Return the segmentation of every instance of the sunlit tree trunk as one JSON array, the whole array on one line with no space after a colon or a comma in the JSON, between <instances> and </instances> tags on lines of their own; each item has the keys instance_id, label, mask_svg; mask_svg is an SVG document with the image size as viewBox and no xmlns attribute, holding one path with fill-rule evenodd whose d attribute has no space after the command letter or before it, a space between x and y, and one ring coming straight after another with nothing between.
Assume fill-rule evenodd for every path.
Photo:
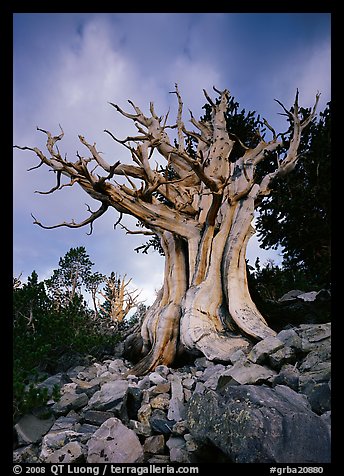
<instances>
[{"instance_id":1,"label":"sunlit tree trunk","mask_svg":"<svg viewBox=\"0 0 344 476\"><path fill-rule=\"evenodd\" d=\"M140 374L150 372L159 364L171 365L180 351L205 355L210 360L229 361L236 350L247 348L250 341L275 335L251 299L247 282L245 257L248 240L254 232L252 222L257 199L270 193L269 185L274 178L290 172L298 160L297 152L303 128L313 119L319 95L310 114L304 118L298 104L298 92L290 112L280 103L291 125L287 147L280 153L282 143L274 130L265 119L260 122L271 132L272 138L268 142L257 132L259 138L253 146L246 145L232 132L227 130L226 115L230 96L228 91L216 91L219 96L215 103L204 90L210 112L210 119L197 120L191 115L190 121L195 130L187 130L183 121L183 103L176 84L175 92L178 103L177 121L172 126L176 131L176 140L173 145L167 133L167 116L158 117L151 102L149 116L144 115L140 109L130 101L135 113L124 112L119 106L112 104L118 112L134 122L138 130L138 135L119 140L109 131L111 137L128 149L135 165L116 163L110 165L103 158L94 144L89 144L84 137L78 136L91 155L88 159L78 155L77 162L69 162L61 156L55 143L63 138L63 131L55 137L48 131L40 130L47 134L47 148L51 157L46 156L37 148L21 147L35 152L42 163L54 169L57 175L57 184L49 192L77 183L93 198L101 202L100 208L81 223L64 223L45 227L35 218L35 223L47 229L59 226L80 227L92 223L112 206L122 214L130 214L146 226L142 233L158 235L165 255L165 273L163 286L154 303L148 311L141 326L142 358L130 372ZM257 174L257 167L270 154L275 154L276 168L265 175ZM161 170L151 168L151 157L156 151L166 160L166 168ZM117 174L126 178L128 184L120 184L113 179ZM233 156L233 148L235 144L240 146L242 154ZM61 184L61 175L69 177L70 183ZM196 148L189 147L191 139L197 144ZM102 176L98 173L101 168L107 173Z\"/></svg>"}]
</instances>

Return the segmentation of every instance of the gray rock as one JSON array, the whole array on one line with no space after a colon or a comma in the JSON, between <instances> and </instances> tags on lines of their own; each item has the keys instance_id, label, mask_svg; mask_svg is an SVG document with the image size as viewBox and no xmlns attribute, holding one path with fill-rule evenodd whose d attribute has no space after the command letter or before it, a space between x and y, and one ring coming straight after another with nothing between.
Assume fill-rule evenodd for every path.
<instances>
[{"instance_id":1,"label":"gray rock","mask_svg":"<svg viewBox=\"0 0 344 476\"><path fill-rule=\"evenodd\" d=\"M164 393L163 393L154 397L150 400L150 404L153 410L154 409L159 409L166 410L169 408L170 402L170 398L168 394Z\"/></svg>"},{"instance_id":2,"label":"gray rock","mask_svg":"<svg viewBox=\"0 0 344 476\"><path fill-rule=\"evenodd\" d=\"M137 417L138 421L144 424L149 425L149 421L152 414L152 407L147 403L146 403L142 405L138 411Z\"/></svg>"},{"instance_id":3,"label":"gray rock","mask_svg":"<svg viewBox=\"0 0 344 476\"><path fill-rule=\"evenodd\" d=\"M161 375L160 373L156 372L151 372L153 373L149 374L149 379L151 383L155 385L163 383L167 383L168 382L166 378Z\"/></svg>"},{"instance_id":4,"label":"gray rock","mask_svg":"<svg viewBox=\"0 0 344 476\"><path fill-rule=\"evenodd\" d=\"M204 393L206 389L205 384L201 382L197 382L194 390L194 393Z\"/></svg>"},{"instance_id":5,"label":"gray rock","mask_svg":"<svg viewBox=\"0 0 344 476\"><path fill-rule=\"evenodd\" d=\"M81 414L85 422L94 425L99 426L103 424L104 422L110 418L114 417L114 416L113 412L102 411L96 410L87 410Z\"/></svg>"},{"instance_id":6,"label":"gray rock","mask_svg":"<svg viewBox=\"0 0 344 476\"><path fill-rule=\"evenodd\" d=\"M156 454L164 454L165 446L165 440L163 435L155 435L149 437L145 440L143 448L145 453Z\"/></svg>"},{"instance_id":7,"label":"gray rock","mask_svg":"<svg viewBox=\"0 0 344 476\"><path fill-rule=\"evenodd\" d=\"M80 393L85 393L89 398L93 396L95 392L99 390L100 389L99 380L98 378L97 383L93 383L92 381L85 381L78 379L73 379L73 380L76 385L75 393L79 394Z\"/></svg>"},{"instance_id":8,"label":"gray rock","mask_svg":"<svg viewBox=\"0 0 344 476\"><path fill-rule=\"evenodd\" d=\"M75 366L77 367L73 367L67 370L66 373L67 374L69 378L76 378L78 374L86 368L85 366Z\"/></svg>"},{"instance_id":9,"label":"gray rock","mask_svg":"<svg viewBox=\"0 0 344 476\"><path fill-rule=\"evenodd\" d=\"M191 397L193 392L192 391L185 388L184 389L184 399L186 403Z\"/></svg>"},{"instance_id":10,"label":"gray rock","mask_svg":"<svg viewBox=\"0 0 344 476\"><path fill-rule=\"evenodd\" d=\"M331 343L328 339L319 345L316 349L311 350L303 360L299 366L300 371L303 372L316 369L318 365L331 359Z\"/></svg>"},{"instance_id":11,"label":"gray rock","mask_svg":"<svg viewBox=\"0 0 344 476\"><path fill-rule=\"evenodd\" d=\"M155 372L156 372L161 375L161 376L166 377L168 376L170 372L170 368L164 365L160 365L155 368Z\"/></svg>"},{"instance_id":12,"label":"gray rock","mask_svg":"<svg viewBox=\"0 0 344 476\"><path fill-rule=\"evenodd\" d=\"M320 292L315 291L311 291L311 292L304 293L297 296L298 299L301 299L306 302L311 302L315 301L319 293Z\"/></svg>"},{"instance_id":13,"label":"gray rock","mask_svg":"<svg viewBox=\"0 0 344 476\"><path fill-rule=\"evenodd\" d=\"M120 414L124 407L126 402L126 398L128 389L128 382L125 380L114 380L116 381L109 382L102 385L101 389L94 394L89 401L88 405L88 409L98 410L105 411L112 411L116 414Z\"/></svg>"},{"instance_id":14,"label":"gray rock","mask_svg":"<svg viewBox=\"0 0 344 476\"><path fill-rule=\"evenodd\" d=\"M170 462L170 459L168 455L154 455L152 458L148 459L148 463L157 464L166 464Z\"/></svg>"},{"instance_id":15,"label":"gray rock","mask_svg":"<svg viewBox=\"0 0 344 476\"><path fill-rule=\"evenodd\" d=\"M85 462L85 452L86 454L85 446L80 443L76 441L73 441L68 443L60 449L55 451L50 454L45 458L44 463L52 463L56 464L57 463L61 464L74 463L81 463Z\"/></svg>"},{"instance_id":16,"label":"gray rock","mask_svg":"<svg viewBox=\"0 0 344 476\"><path fill-rule=\"evenodd\" d=\"M26 414L28 415L23 416L14 427L17 434L18 440L19 445L28 445L40 441L43 436L48 432L54 423L55 419L53 416L47 419L40 419L30 414Z\"/></svg>"},{"instance_id":17,"label":"gray rock","mask_svg":"<svg viewBox=\"0 0 344 476\"><path fill-rule=\"evenodd\" d=\"M89 399L85 393L77 394L73 392L69 392L64 394L63 394L59 401L55 403L52 407L53 413L57 415L64 415L73 409L75 410L79 409L83 407L88 403Z\"/></svg>"},{"instance_id":18,"label":"gray rock","mask_svg":"<svg viewBox=\"0 0 344 476\"><path fill-rule=\"evenodd\" d=\"M38 463L40 462L39 455L39 449L37 445L31 444L26 446L22 447L19 448L14 451L13 452L13 462L14 464L23 463Z\"/></svg>"},{"instance_id":19,"label":"gray rock","mask_svg":"<svg viewBox=\"0 0 344 476\"><path fill-rule=\"evenodd\" d=\"M267 356L277 351L283 347L284 343L276 337L272 336L269 336L257 343L251 350L247 357L250 361L257 364L261 364L265 361Z\"/></svg>"},{"instance_id":20,"label":"gray rock","mask_svg":"<svg viewBox=\"0 0 344 476\"><path fill-rule=\"evenodd\" d=\"M54 424L51 428L51 431L72 430L76 430L76 424L77 424L79 419L78 419L74 417L62 416L58 418L57 418Z\"/></svg>"},{"instance_id":21,"label":"gray rock","mask_svg":"<svg viewBox=\"0 0 344 476\"><path fill-rule=\"evenodd\" d=\"M78 432L88 436L91 436L94 432L98 430L99 426L90 424L89 423L85 423L83 424L78 426L77 430Z\"/></svg>"},{"instance_id":22,"label":"gray rock","mask_svg":"<svg viewBox=\"0 0 344 476\"><path fill-rule=\"evenodd\" d=\"M114 360L109 362L108 369L109 371L113 373L122 374L126 373L129 369L125 365L122 359L116 359Z\"/></svg>"},{"instance_id":23,"label":"gray rock","mask_svg":"<svg viewBox=\"0 0 344 476\"><path fill-rule=\"evenodd\" d=\"M207 366L210 361L207 360L206 357L201 357L196 359L195 358L194 364L196 368L196 369L200 370L204 370Z\"/></svg>"},{"instance_id":24,"label":"gray rock","mask_svg":"<svg viewBox=\"0 0 344 476\"><path fill-rule=\"evenodd\" d=\"M189 463L190 461L189 455L186 446L186 442L183 437L175 436L171 436L166 443L166 445L169 449L170 459L171 462L180 463Z\"/></svg>"},{"instance_id":25,"label":"gray rock","mask_svg":"<svg viewBox=\"0 0 344 476\"><path fill-rule=\"evenodd\" d=\"M292 329L284 329L278 333L276 337L285 344L285 345L297 350L302 350L302 340L301 338L295 330L295 329L290 328Z\"/></svg>"},{"instance_id":26,"label":"gray rock","mask_svg":"<svg viewBox=\"0 0 344 476\"><path fill-rule=\"evenodd\" d=\"M167 416L169 420L179 421L184 419L185 415L184 400L184 395L182 381L181 377L174 375L171 381L171 398L169 404Z\"/></svg>"},{"instance_id":27,"label":"gray rock","mask_svg":"<svg viewBox=\"0 0 344 476\"><path fill-rule=\"evenodd\" d=\"M58 431L51 432L45 435L42 441L40 456L40 459L45 463L56 451L61 449L69 443L72 442L76 442L82 443L85 441L83 435L75 431L69 430L64 430Z\"/></svg>"},{"instance_id":28,"label":"gray rock","mask_svg":"<svg viewBox=\"0 0 344 476\"><path fill-rule=\"evenodd\" d=\"M302 349L304 352L308 352L314 349L319 347L320 342L331 337L331 323L326 323L324 324L320 324L316 325L312 324L301 324L296 330L302 340Z\"/></svg>"},{"instance_id":29,"label":"gray rock","mask_svg":"<svg viewBox=\"0 0 344 476\"><path fill-rule=\"evenodd\" d=\"M135 420L130 420L128 424L128 427L134 431L137 435L147 437L151 436L152 432L152 430L149 424L140 422Z\"/></svg>"},{"instance_id":30,"label":"gray rock","mask_svg":"<svg viewBox=\"0 0 344 476\"><path fill-rule=\"evenodd\" d=\"M150 375L145 375L138 383L138 387L142 390L149 389L151 386L151 382L149 376Z\"/></svg>"},{"instance_id":31,"label":"gray rock","mask_svg":"<svg viewBox=\"0 0 344 476\"><path fill-rule=\"evenodd\" d=\"M282 302L296 299L298 296L304 294L304 291L300 290L291 290L283 295L278 301L278 302Z\"/></svg>"},{"instance_id":32,"label":"gray rock","mask_svg":"<svg viewBox=\"0 0 344 476\"><path fill-rule=\"evenodd\" d=\"M149 390L149 394L155 396L159 394L165 393L169 393L171 388L171 386L170 382L166 382L168 383L161 383L150 388Z\"/></svg>"},{"instance_id":33,"label":"gray rock","mask_svg":"<svg viewBox=\"0 0 344 476\"><path fill-rule=\"evenodd\" d=\"M222 372L227 369L226 368L224 365L220 364L214 364L213 362L209 362L205 370L204 371L202 376L202 380L205 382L206 381L210 378L216 373Z\"/></svg>"},{"instance_id":34,"label":"gray rock","mask_svg":"<svg viewBox=\"0 0 344 476\"><path fill-rule=\"evenodd\" d=\"M205 442L210 442L224 452L235 463L325 463L330 462L330 440L327 427L320 417L310 410L305 398L287 387L281 386L270 388L266 386L248 385L242 385L234 386L228 385L218 394L210 390L203 394L195 394L189 402L187 412L187 420L190 432L195 439Z\"/></svg>"},{"instance_id":35,"label":"gray rock","mask_svg":"<svg viewBox=\"0 0 344 476\"><path fill-rule=\"evenodd\" d=\"M234 385L238 384L242 385L247 384L255 384L267 382L271 382L276 373L277 372L264 366L258 365L251 362L248 360L244 362L239 361L235 364L229 369L223 372L219 378L218 383L218 388L222 387L228 383L234 384Z\"/></svg>"},{"instance_id":36,"label":"gray rock","mask_svg":"<svg viewBox=\"0 0 344 476\"><path fill-rule=\"evenodd\" d=\"M138 463L143 462L143 449L138 437L134 431L128 428L117 418L111 418L104 422L101 426L91 437L87 444L88 452L87 459L87 463Z\"/></svg>"},{"instance_id":37,"label":"gray rock","mask_svg":"<svg viewBox=\"0 0 344 476\"><path fill-rule=\"evenodd\" d=\"M293 366L289 364L287 364L283 366L278 375L275 376L272 381L273 385L285 385L291 388L296 391L298 391L299 387L299 379L300 373L298 369Z\"/></svg>"},{"instance_id":38,"label":"gray rock","mask_svg":"<svg viewBox=\"0 0 344 476\"><path fill-rule=\"evenodd\" d=\"M330 410L331 408L331 391L329 386L327 382L318 382L320 383L312 382L308 382L308 385L304 387L301 386L302 393L303 393L307 396L311 406L312 410L316 413L320 415Z\"/></svg>"},{"instance_id":39,"label":"gray rock","mask_svg":"<svg viewBox=\"0 0 344 476\"><path fill-rule=\"evenodd\" d=\"M151 416L149 419L149 422L150 426L155 433L160 433L164 435L169 435L172 431L173 426L176 422L173 420L169 420L166 415L164 411L159 409L154 409Z\"/></svg>"},{"instance_id":40,"label":"gray rock","mask_svg":"<svg viewBox=\"0 0 344 476\"><path fill-rule=\"evenodd\" d=\"M196 380L193 378L185 378L182 383L184 388L190 390L194 388L196 384Z\"/></svg>"},{"instance_id":41,"label":"gray rock","mask_svg":"<svg viewBox=\"0 0 344 476\"><path fill-rule=\"evenodd\" d=\"M67 373L58 373L46 379L38 384L37 383L37 388L44 388L48 389L48 395L51 396L54 389L54 387L60 388L64 385L73 381L70 378Z\"/></svg>"},{"instance_id":42,"label":"gray rock","mask_svg":"<svg viewBox=\"0 0 344 476\"><path fill-rule=\"evenodd\" d=\"M239 361L243 361L248 357L242 349L240 349L231 354L230 359L231 363L233 364Z\"/></svg>"},{"instance_id":43,"label":"gray rock","mask_svg":"<svg viewBox=\"0 0 344 476\"><path fill-rule=\"evenodd\" d=\"M131 386L133 385L129 384L126 401L127 412L129 420L130 419L137 419L137 414L140 407L141 406L142 398L143 393L141 389L136 386Z\"/></svg>"},{"instance_id":44,"label":"gray rock","mask_svg":"<svg viewBox=\"0 0 344 476\"><path fill-rule=\"evenodd\" d=\"M273 369L278 370L284 365L287 364L294 363L296 360L296 355L295 351L292 347L286 346L285 346L280 349L275 352L274 352L268 356L267 360L269 364Z\"/></svg>"},{"instance_id":45,"label":"gray rock","mask_svg":"<svg viewBox=\"0 0 344 476\"><path fill-rule=\"evenodd\" d=\"M324 412L321 416L322 421L325 423L328 429L329 436L331 439L331 411Z\"/></svg>"},{"instance_id":46,"label":"gray rock","mask_svg":"<svg viewBox=\"0 0 344 476\"><path fill-rule=\"evenodd\" d=\"M200 448L200 444L193 438L191 434L188 433L184 435L184 439L186 443L186 450L191 453L199 450Z\"/></svg>"},{"instance_id":47,"label":"gray rock","mask_svg":"<svg viewBox=\"0 0 344 476\"><path fill-rule=\"evenodd\" d=\"M186 435L184 434L188 431L186 421L184 420L182 420L175 423L172 428L172 434L175 436L179 436Z\"/></svg>"}]
</instances>

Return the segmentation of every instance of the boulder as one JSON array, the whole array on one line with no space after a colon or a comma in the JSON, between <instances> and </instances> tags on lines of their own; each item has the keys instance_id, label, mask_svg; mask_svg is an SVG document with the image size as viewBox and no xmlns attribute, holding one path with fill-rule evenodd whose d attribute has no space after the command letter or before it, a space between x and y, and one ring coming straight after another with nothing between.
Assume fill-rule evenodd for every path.
<instances>
[{"instance_id":1,"label":"boulder","mask_svg":"<svg viewBox=\"0 0 344 476\"><path fill-rule=\"evenodd\" d=\"M83 407L88 403L89 399L85 393L77 394L73 392L68 392L63 394L59 401L52 406L52 410L54 414L59 415L63 415L67 414L70 410L74 409L75 410L79 409Z\"/></svg>"},{"instance_id":2,"label":"boulder","mask_svg":"<svg viewBox=\"0 0 344 476\"><path fill-rule=\"evenodd\" d=\"M232 367L225 371L219 376L218 383L218 388L220 388L228 383L236 385L253 384L257 384L267 382L271 382L276 373L277 372L267 367L255 364L248 360L244 361L238 360Z\"/></svg>"},{"instance_id":3,"label":"boulder","mask_svg":"<svg viewBox=\"0 0 344 476\"><path fill-rule=\"evenodd\" d=\"M278 385L274 388L252 385L226 385L219 394L209 390L203 394L195 394L188 403L187 410L187 424L193 437L205 443L210 442L221 450L235 463L325 463L330 462L330 439L327 426L321 418L311 411L306 398L285 386Z\"/></svg>"},{"instance_id":4,"label":"boulder","mask_svg":"<svg viewBox=\"0 0 344 476\"><path fill-rule=\"evenodd\" d=\"M114 416L113 412L109 412L96 410L87 410L81 414L85 422L90 424L99 426L103 424L105 421Z\"/></svg>"},{"instance_id":5,"label":"boulder","mask_svg":"<svg viewBox=\"0 0 344 476\"><path fill-rule=\"evenodd\" d=\"M76 441L73 441L68 443L60 449L55 451L47 456L44 462L47 463L60 463L64 464L71 463L85 463L85 446L80 443Z\"/></svg>"},{"instance_id":6,"label":"boulder","mask_svg":"<svg viewBox=\"0 0 344 476\"><path fill-rule=\"evenodd\" d=\"M40 419L30 414L26 414L28 415L23 416L14 427L17 434L18 440L19 445L28 445L40 441L43 436L48 432L54 423L55 419L53 416L47 419Z\"/></svg>"},{"instance_id":7,"label":"boulder","mask_svg":"<svg viewBox=\"0 0 344 476\"><path fill-rule=\"evenodd\" d=\"M40 460L43 462L47 462L54 458L54 453L62 449L68 444L72 442L84 443L88 440L82 434L76 431L68 430L63 430L59 431L52 431L45 435L42 441L40 456ZM57 453L61 458L62 454Z\"/></svg>"},{"instance_id":8,"label":"boulder","mask_svg":"<svg viewBox=\"0 0 344 476\"><path fill-rule=\"evenodd\" d=\"M62 373L59 373L49 377L42 382L41 381L38 385L37 383L37 388L46 388L48 391L48 395L51 396L53 392L54 388L60 388L64 385L68 383L73 382L72 381L68 374L64 373L60 372Z\"/></svg>"},{"instance_id":9,"label":"boulder","mask_svg":"<svg viewBox=\"0 0 344 476\"><path fill-rule=\"evenodd\" d=\"M115 414L119 415L125 405L128 388L128 382L125 380L116 380L103 384L100 390L95 393L91 398L88 403L88 409L104 411L110 411L115 412Z\"/></svg>"},{"instance_id":10,"label":"boulder","mask_svg":"<svg viewBox=\"0 0 344 476\"><path fill-rule=\"evenodd\" d=\"M109 419L101 425L101 427L92 435L87 444L88 452L87 459L87 463L138 463L143 462L144 452L138 437L133 430L126 427L119 419L114 417Z\"/></svg>"},{"instance_id":11,"label":"boulder","mask_svg":"<svg viewBox=\"0 0 344 476\"><path fill-rule=\"evenodd\" d=\"M269 336L257 343L251 350L247 357L250 361L256 364L260 364L264 362L267 356L277 351L283 347L284 343L275 336Z\"/></svg>"}]
</instances>

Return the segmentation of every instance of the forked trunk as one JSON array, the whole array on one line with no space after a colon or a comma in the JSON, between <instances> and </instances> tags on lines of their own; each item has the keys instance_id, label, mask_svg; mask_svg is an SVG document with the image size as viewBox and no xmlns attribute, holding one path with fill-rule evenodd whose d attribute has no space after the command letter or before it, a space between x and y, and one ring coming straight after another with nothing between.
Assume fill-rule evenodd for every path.
<instances>
[{"instance_id":1,"label":"forked trunk","mask_svg":"<svg viewBox=\"0 0 344 476\"><path fill-rule=\"evenodd\" d=\"M228 361L236 350L248 348L250 341L248 337L259 339L276 334L267 324L251 299L247 281L245 256L247 243L253 232L252 226L254 198L250 195L230 206L227 202L222 205L222 223L206 226L202 238L198 240L196 259L190 257L194 251L195 243L191 240L188 247L181 239L166 232L161 236L166 258L164 287L145 319L141 331L144 345L143 352L147 355L130 371L136 373L147 373L160 364L170 365L174 361L178 346L192 353L201 353L210 360Z\"/></svg>"},{"instance_id":2,"label":"forked trunk","mask_svg":"<svg viewBox=\"0 0 344 476\"><path fill-rule=\"evenodd\" d=\"M217 91L219 98L214 102L204 90L209 113L198 121L191 115L190 121L196 130L188 131L183 121L183 102L176 84L175 92L178 102L177 123L167 126L168 114L159 117L150 102L150 117L146 115L130 100L134 113L125 112L117 105L111 103L119 113L133 121L139 134L119 141L111 132L106 131L114 140L129 149L135 165L106 162L94 144L88 143L82 135L78 138L91 154L87 159L78 154L78 160L71 162L61 155L55 143L63 138L64 132L54 137L49 131L37 128L47 135L48 158L39 148L17 147L34 151L41 163L35 169L44 164L56 171L57 183L47 194L76 183L90 196L101 203L100 207L87 218L80 223L70 222L46 227L35 219L34 223L48 229L64 226L76 228L89 224L92 232L93 222L113 206L120 214L119 224L123 214L132 215L145 225L144 234L158 234L165 253L166 264L163 288L145 317L141 330L142 344L142 359L130 372L138 374L147 373L160 364L172 365L179 350L201 353L211 360L228 361L236 350L248 348L251 338L258 340L274 334L252 301L247 284L245 255L247 244L253 230L251 225L256 199L269 194L272 180L293 170L299 157L297 153L302 131L314 119L319 93L310 114L306 118L298 103L298 90L290 112L278 101L290 121L290 133L288 138L276 133L265 119L255 121L255 132L248 145L236 135L236 131L228 130L227 116L230 103L229 90ZM267 157L274 158L275 169L261 178L256 168ZM165 161L167 167L153 169L150 162L156 150ZM171 141L167 133L167 129L176 129L178 138ZM261 126L266 128L273 134L270 141L265 140ZM116 175L127 178L127 185L116 181ZM61 176L69 177L70 183L61 184ZM99 175L99 166L106 174ZM196 150L192 145L192 140L198 145Z\"/></svg>"}]
</instances>

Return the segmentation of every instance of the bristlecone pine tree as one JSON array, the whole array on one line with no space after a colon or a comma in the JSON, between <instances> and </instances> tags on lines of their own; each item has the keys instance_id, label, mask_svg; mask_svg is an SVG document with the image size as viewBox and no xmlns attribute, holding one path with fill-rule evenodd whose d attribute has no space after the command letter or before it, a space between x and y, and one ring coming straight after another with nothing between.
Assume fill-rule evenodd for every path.
<instances>
[{"instance_id":1,"label":"bristlecone pine tree","mask_svg":"<svg viewBox=\"0 0 344 476\"><path fill-rule=\"evenodd\" d=\"M111 132L105 131L130 151L134 164L106 163L94 144L90 144L82 135L78 138L91 154L87 159L79 155L74 163L63 157L56 144L65 135L61 127L61 135L54 136L48 131L38 129L47 135L47 156L38 148L14 146L35 152L40 161L39 166L44 164L56 171L57 183L48 193L68 185L79 184L85 192L101 203L100 207L81 223L67 222L47 227L34 218L34 223L45 228L64 226L75 228L88 224L92 227L94 221L112 207L122 214L132 215L147 227L147 234L156 234L160 239L165 256L165 273L163 286L145 317L141 329L141 359L130 373L146 374L160 364L171 365L180 351L201 353L211 360L229 361L235 350L247 348L251 338L258 340L275 335L253 302L248 289L245 256L247 244L254 231L251 223L260 197L270 194L269 186L275 177L284 175L293 169L298 159L297 153L302 131L313 120L319 97L317 93L314 107L308 117L303 117L299 109L297 91L293 107L289 111L278 101L290 123L287 142L282 134L277 134L265 118L261 123L271 132L271 140L266 141L258 129L256 143L248 145L226 127L226 113L230 98L230 91L214 89L219 96L215 103L204 90L209 114L197 121L191 113L190 123L195 127L193 131L187 130L182 119L183 103L177 85L174 91L178 102L177 123L167 126L167 115L159 117L150 102L150 115L146 116L133 102L128 101L133 108L133 113L124 112L118 105L110 103L121 114L136 124L138 134L119 141ZM257 173L258 165L272 154L275 159L275 169L264 174ZM166 162L165 170L153 168L150 159L156 150ZM127 185L119 184L114 179L116 175L127 177ZM172 141L166 131L175 128L177 140ZM61 174L70 178L70 183L61 184ZM166 172L173 170L173 178ZM103 175L99 176L99 168L103 170Z\"/></svg>"}]
</instances>

